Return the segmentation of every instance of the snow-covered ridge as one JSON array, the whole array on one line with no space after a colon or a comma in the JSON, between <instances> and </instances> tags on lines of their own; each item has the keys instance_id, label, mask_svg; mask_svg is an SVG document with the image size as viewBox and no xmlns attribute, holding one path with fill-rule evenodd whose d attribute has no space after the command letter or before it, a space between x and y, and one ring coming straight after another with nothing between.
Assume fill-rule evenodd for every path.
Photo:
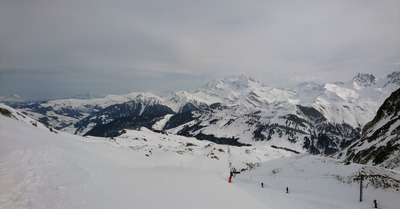
<instances>
[{"instance_id":1,"label":"snow-covered ridge","mask_svg":"<svg viewBox=\"0 0 400 209\"><path fill-rule=\"evenodd\" d=\"M148 92L133 92L128 94L122 95L109 95L103 98L89 99L66 99L54 100L46 102L41 105L44 107L51 107L55 110L58 110L62 108L70 108L77 109L81 108L83 109L88 106L93 107L97 107L104 108L114 104L124 103L125 102L133 100L137 98L141 98L146 97L151 98L155 98L159 99L159 97L152 93Z\"/></svg>"},{"instance_id":2,"label":"snow-covered ridge","mask_svg":"<svg viewBox=\"0 0 400 209\"><path fill-rule=\"evenodd\" d=\"M15 95L4 96L0 96L0 102L4 102L2 103L6 102L13 103L20 102L24 102L24 99L20 96L15 94Z\"/></svg>"},{"instance_id":3,"label":"snow-covered ridge","mask_svg":"<svg viewBox=\"0 0 400 209\"><path fill-rule=\"evenodd\" d=\"M353 85L355 89L359 90L365 87L367 87L375 84L376 83L376 79L374 75L368 74L357 73L359 74L353 78Z\"/></svg>"},{"instance_id":4,"label":"snow-covered ridge","mask_svg":"<svg viewBox=\"0 0 400 209\"><path fill-rule=\"evenodd\" d=\"M11 118L22 122L26 124L29 124L35 127L42 129L47 130L54 133L57 133L57 131L52 128L47 126L24 114L19 111L4 104L0 103L0 114L3 116Z\"/></svg>"}]
</instances>

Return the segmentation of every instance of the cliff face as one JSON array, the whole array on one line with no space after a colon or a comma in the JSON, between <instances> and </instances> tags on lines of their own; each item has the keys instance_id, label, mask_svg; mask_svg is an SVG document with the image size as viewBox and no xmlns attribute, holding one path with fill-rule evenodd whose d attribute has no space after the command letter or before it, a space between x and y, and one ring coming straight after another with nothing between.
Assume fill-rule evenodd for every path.
<instances>
[{"instance_id":1,"label":"cliff face","mask_svg":"<svg viewBox=\"0 0 400 209\"><path fill-rule=\"evenodd\" d=\"M390 95L379 109L373 120L366 124L362 132L361 138L337 156L348 161L364 164L369 164L392 169L399 169L400 165L400 152L399 154L400 145L400 88Z\"/></svg>"}]
</instances>

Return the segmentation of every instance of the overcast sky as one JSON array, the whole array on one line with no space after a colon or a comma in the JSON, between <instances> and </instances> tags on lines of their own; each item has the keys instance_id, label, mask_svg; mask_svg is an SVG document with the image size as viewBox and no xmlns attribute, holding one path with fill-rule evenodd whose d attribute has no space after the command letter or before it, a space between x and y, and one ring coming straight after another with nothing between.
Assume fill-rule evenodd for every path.
<instances>
[{"instance_id":1,"label":"overcast sky","mask_svg":"<svg viewBox=\"0 0 400 209\"><path fill-rule=\"evenodd\" d=\"M233 74L244 73L270 86L285 87L308 81L322 83L332 81L348 81L359 72L373 74L377 77L384 77L391 72L400 70L400 0L394 0L256 0L252 1L236 0L108 0L0 0L0 95L18 94L30 98L55 98L87 93L121 94L136 91L192 90L202 86L213 79Z\"/></svg>"}]
</instances>

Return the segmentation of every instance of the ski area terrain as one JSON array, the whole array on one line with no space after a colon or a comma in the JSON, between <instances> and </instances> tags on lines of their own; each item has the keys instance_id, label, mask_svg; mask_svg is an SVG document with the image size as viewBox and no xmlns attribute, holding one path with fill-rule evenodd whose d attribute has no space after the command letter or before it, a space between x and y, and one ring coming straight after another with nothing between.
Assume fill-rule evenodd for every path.
<instances>
[{"instance_id":1,"label":"ski area terrain","mask_svg":"<svg viewBox=\"0 0 400 209\"><path fill-rule=\"evenodd\" d=\"M400 176L399 170L346 162L322 156L311 155L304 153L298 154L289 149L277 146L272 147L265 140L250 146L235 146L219 144L164 132L156 132L144 127L137 130L125 129L115 136L109 137L78 136L51 128L8 106L0 104L0 208L156 208L227 208L231 209L256 208L286 209L301 208L364 209L373 207L373 200L377 199L379 208L397 209L400 204L399 188ZM360 182L356 179L360 172L365 176L363 183L363 201L359 202ZM236 168L239 173L228 183L231 168Z\"/></svg>"}]
</instances>

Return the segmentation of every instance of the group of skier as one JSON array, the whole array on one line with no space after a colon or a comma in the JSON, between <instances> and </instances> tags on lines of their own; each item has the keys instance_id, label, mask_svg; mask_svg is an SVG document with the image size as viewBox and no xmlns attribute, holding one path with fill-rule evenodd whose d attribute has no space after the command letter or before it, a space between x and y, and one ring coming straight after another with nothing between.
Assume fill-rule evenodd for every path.
<instances>
[{"instance_id":1,"label":"group of skier","mask_svg":"<svg viewBox=\"0 0 400 209\"><path fill-rule=\"evenodd\" d=\"M286 187L286 193L289 193L289 189L290 188ZM261 183L261 187L264 188L264 185L262 181Z\"/></svg>"},{"instance_id":2,"label":"group of skier","mask_svg":"<svg viewBox=\"0 0 400 209\"><path fill-rule=\"evenodd\" d=\"M239 172L233 167L231 163L230 164L229 166L231 167L230 172L229 183L231 183L232 176L233 177L235 176L235 174L239 174L241 172ZM376 198L373 202L374 204L374 208L378 208L377 205L377 201ZM286 187L286 193L289 193L289 189L290 188ZM261 182L261 187L264 188L264 184L265 183Z\"/></svg>"},{"instance_id":3,"label":"group of skier","mask_svg":"<svg viewBox=\"0 0 400 209\"><path fill-rule=\"evenodd\" d=\"M377 200L375 200L373 202L374 204L374 208L377 208ZM289 189L290 188L286 187L286 193L289 193ZM264 185L262 181L261 183L261 187L264 188Z\"/></svg>"}]
</instances>

